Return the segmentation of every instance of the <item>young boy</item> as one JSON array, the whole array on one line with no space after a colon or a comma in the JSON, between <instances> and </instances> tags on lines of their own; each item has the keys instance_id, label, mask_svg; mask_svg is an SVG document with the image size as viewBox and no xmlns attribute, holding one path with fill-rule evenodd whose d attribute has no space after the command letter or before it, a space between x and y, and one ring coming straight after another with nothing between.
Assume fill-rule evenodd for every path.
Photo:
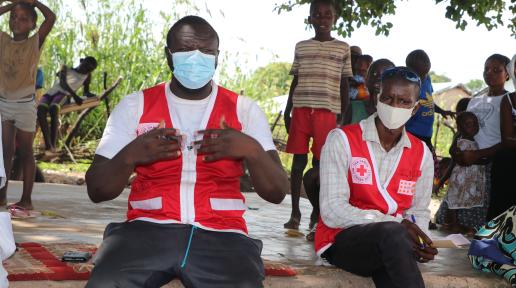
<instances>
[{"instance_id":1,"label":"young boy","mask_svg":"<svg viewBox=\"0 0 516 288\"><path fill-rule=\"evenodd\" d=\"M0 113L2 117L2 134L4 164L8 180L11 169L12 158L15 150L15 138L18 145L24 175L22 196L20 201L12 207L23 210L32 210L31 194L34 180L35 162L32 148L34 135L36 128L35 89L36 83L36 73L42 45L53 26L55 21L55 15L48 7L36 0L17 0L0 7L0 15L10 12L9 25L12 35L0 31ZM31 31L36 28L37 19L36 6L46 18L37 32L30 36ZM6 205L6 198L7 184L0 191L0 206Z\"/></svg>"},{"instance_id":2,"label":"young boy","mask_svg":"<svg viewBox=\"0 0 516 288\"><path fill-rule=\"evenodd\" d=\"M431 64L429 57L425 51L419 49L410 52L406 58L406 66L416 72L420 78L422 82L419 98L420 107L414 116L406 123L406 130L426 143L430 150L435 154L431 140L433 132L434 111L446 118L450 116L455 117L453 112L444 110L435 104L432 97L433 89L430 76L427 74L430 72Z\"/></svg>"},{"instance_id":3,"label":"young boy","mask_svg":"<svg viewBox=\"0 0 516 288\"><path fill-rule=\"evenodd\" d=\"M55 152L57 140L57 132L59 124L59 111L62 105L72 96L77 104L81 105L83 101L75 92L84 85L84 95L88 97L96 96L90 92L89 88L91 77L91 73L97 68L97 62L94 57L88 56L80 60L80 64L75 68L70 69L64 65L58 73L58 78L51 89L46 92L42 97L38 106L37 114L38 122L41 128L45 143L45 150ZM49 132L49 125L47 121L47 114L49 114L51 119Z\"/></svg>"},{"instance_id":4,"label":"young boy","mask_svg":"<svg viewBox=\"0 0 516 288\"><path fill-rule=\"evenodd\" d=\"M289 135L286 151L294 155L291 173L291 183L292 211L290 220L283 226L288 229L298 229L301 217L299 206L300 191L303 173L306 166L309 141L312 137L313 166L317 168L321 149L330 130L336 127L337 115L343 115L349 104L348 89L348 77L352 77L350 51L348 44L331 37L331 30L337 19L335 6L331 0L314 0L310 6L310 14L308 21L313 27L315 31L315 38L299 42L296 46L294 62L290 73L294 76L291 86L284 116L286 128Z\"/></svg>"},{"instance_id":5,"label":"young boy","mask_svg":"<svg viewBox=\"0 0 516 288\"><path fill-rule=\"evenodd\" d=\"M350 80L349 87L350 85L349 94L351 100L367 100L369 97L369 93L367 89L365 84L367 77L367 72L372 62L372 57L369 55L359 55L354 65L354 76Z\"/></svg>"}]
</instances>

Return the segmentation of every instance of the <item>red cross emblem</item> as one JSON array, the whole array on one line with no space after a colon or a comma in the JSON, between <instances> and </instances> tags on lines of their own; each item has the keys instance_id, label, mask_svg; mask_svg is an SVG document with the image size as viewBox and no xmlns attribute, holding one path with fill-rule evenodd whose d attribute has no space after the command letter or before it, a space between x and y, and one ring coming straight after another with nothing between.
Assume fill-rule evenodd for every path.
<instances>
[{"instance_id":1,"label":"red cross emblem","mask_svg":"<svg viewBox=\"0 0 516 288\"><path fill-rule=\"evenodd\" d=\"M360 175L361 176L363 177L367 171L364 165L360 165L360 166L357 170L357 171Z\"/></svg>"}]
</instances>

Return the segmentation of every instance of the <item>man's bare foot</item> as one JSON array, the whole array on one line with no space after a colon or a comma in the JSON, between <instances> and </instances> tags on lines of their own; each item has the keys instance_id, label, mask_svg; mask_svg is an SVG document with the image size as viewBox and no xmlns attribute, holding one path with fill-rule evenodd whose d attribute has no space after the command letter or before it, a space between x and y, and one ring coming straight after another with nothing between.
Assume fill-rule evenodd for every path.
<instances>
[{"instance_id":1,"label":"man's bare foot","mask_svg":"<svg viewBox=\"0 0 516 288\"><path fill-rule=\"evenodd\" d=\"M300 220L301 216L300 215L298 216L291 216L290 220L286 223L284 224L284 228L288 229L292 229L297 230L299 229Z\"/></svg>"},{"instance_id":2,"label":"man's bare foot","mask_svg":"<svg viewBox=\"0 0 516 288\"><path fill-rule=\"evenodd\" d=\"M6 206L8 207L13 206L18 206L23 208L27 210L34 210L34 208L31 202L19 201L21 202L14 203L10 205Z\"/></svg>"}]
</instances>

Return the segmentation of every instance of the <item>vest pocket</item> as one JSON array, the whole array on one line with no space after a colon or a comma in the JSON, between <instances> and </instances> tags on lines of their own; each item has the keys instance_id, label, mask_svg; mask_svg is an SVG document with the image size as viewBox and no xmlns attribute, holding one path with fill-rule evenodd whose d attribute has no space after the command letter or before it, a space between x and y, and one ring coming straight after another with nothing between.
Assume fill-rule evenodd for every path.
<instances>
[{"instance_id":1,"label":"vest pocket","mask_svg":"<svg viewBox=\"0 0 516 288\"><path fill-rule=\"evenodd\" d=\"M157 210L162 209L162 197L154 197L156 198L152 198L143 200L137 200L129 201L131 206L133 209L146 210Z\"/></svg>"},{"instance_id":2,"label":"vest pocket","mask_svg":"<svg viewBox=\"0 0 516 288\"><path fill-rule=\"evenodd\" d=\"M245 210L247 209L247 207L242 199L237 199L215 198L210 198L210 203L212 210L224 211Z\"/></svg>"}]
</instances>

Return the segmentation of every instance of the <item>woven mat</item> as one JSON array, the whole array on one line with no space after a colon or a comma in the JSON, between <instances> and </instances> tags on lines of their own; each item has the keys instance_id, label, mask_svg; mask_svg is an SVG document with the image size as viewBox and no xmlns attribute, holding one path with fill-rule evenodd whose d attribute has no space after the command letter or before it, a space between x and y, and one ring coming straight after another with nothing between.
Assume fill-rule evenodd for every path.
<instances>
[{"instance_id":1,"label":"woven mat","mask_svg":"<svg viewBox=\"0 0 516 288\"><path fill-rule=\"evenodd\" d=\"M86 263L77 263L63 262L60 260L63 254L67 251L81 251L95 253L97 246L90 244L62 243L42 244L26 242L28 243L18 243L18 251L10 258L3 263L4 267L7 271L9 281L24 281L47 280L59 281L68 280L87 280L93 267L91 260ZM293 268L285 264L277 262L264 260L265 272L266 276L295 276L297 273Z\"/></svg>"},{"instance_id":2,"label":"woven mat","mask_svg":"<svg viewBox=\"0 0 516 288\"><path fill-rule=\"evenodd\" d=\"M50 244L41 244L28 242L18 244L18 251L10 258L3 263L8 273L8 281L15 281L50 280L87 280L93 267L91 260L86 263L75 263L63 262L60 260L63 254L67 251L72 251L95 252L97 248L95 245L87 244L62 243Z\"/></svg>"}]
</instances>

